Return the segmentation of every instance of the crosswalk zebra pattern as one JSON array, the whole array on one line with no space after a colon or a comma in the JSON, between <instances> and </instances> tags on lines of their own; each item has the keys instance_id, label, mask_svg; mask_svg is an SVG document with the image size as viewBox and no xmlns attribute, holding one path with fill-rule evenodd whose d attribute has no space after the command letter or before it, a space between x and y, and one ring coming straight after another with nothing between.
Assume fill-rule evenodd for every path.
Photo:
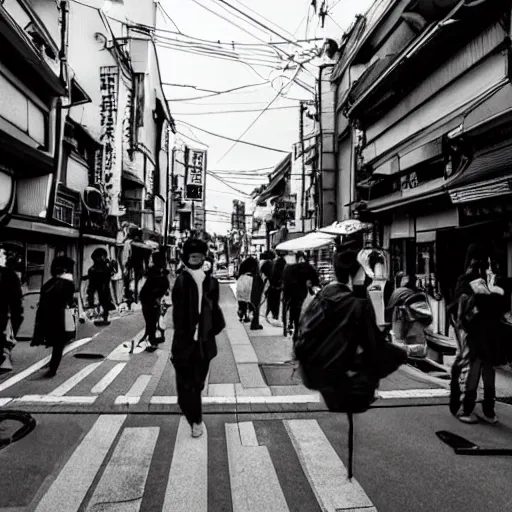
<instances>
[{"instance_id":1,"label":"crosswalk zebra pattern","mask_svg":"<svg viewBox=\"0 0 512 512\"><path fill-rule=\"evenodd\" d=\"M223 424L223 435L214 432L210 439L208 417L203 437L191 438L189 425L184 418L175 419L178 423L170 460L162 460L164 450L158 448L173 442L167 436L163 423L138 426L126 415L101 415L72 453L33 509L37 512L63 511L67 512L92 511L137 512L141 511L198 512L229 510L236 512L289 512L293 510L336 512L347 510L372 512L377 510L356 479L349 480L345 466L316 419L275 420L287 435L293 453L290 460L296 460L299 467L284 475L282 465L276 464L282 457L268 446L272 444L265 432L267 420ZM224 489L229 489L229 496L224 496L224 504L212 503L212 491L218 488L222 475L229 475ZM150 472L155 477L158 469L158 480L164 488L157 497L147 489ZM299 505L291 499L300 488L303 498ZM301 479L292 475L298 470L302 473Z\"/></svg>"}]
</instances>

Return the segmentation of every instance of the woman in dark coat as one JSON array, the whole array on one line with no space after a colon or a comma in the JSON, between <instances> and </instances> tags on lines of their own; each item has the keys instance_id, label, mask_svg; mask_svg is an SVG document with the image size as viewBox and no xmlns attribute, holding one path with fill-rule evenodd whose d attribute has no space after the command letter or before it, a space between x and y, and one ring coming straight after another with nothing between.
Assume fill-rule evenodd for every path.
<instances>
[{"instance_id":1,"label":"woman in dark coat","mask_svg":"<svg viewBox=\"0 0 512 512\"><path fill-rule=\"evenodd\" d=\"M239 316L242 320L245 316L246 320L248 311L252 311L253 315L250 328L252 330L259 330L263 329L259 321L260 317L260 308L264 287L264 283L260 273L259 266L257 261L254 257L249 257L242 262L239 271L239 278L244 275L252 276L252 284L250 296L250 303L239 301Z\"/></svg>"},{"instance_id":2,"label":"woman in dark coat","mask_svg":"<svg viewBox=\"0 0 512 512\"><path fill-rule=\"evenodd\" d=\"M201 392L204 388L211 360L217 355L216 337L224 327L224 320L219 305L219 284L215 278L205 273L202 267L207 253L207 244L197 239L189 239L184 244L182 256L184 268L177 278L172 291L174 333L171 360L176 372L178 403L185 417L191 426L193 438L203 434Z\"/></svg>"},{"instance_id":3,"label":"woman in dark coat","mask_svg":"<svg viewBox=\"0 0 512 512\"><path fill-rule=\"evenodd\" d=\"M148 268L146 281L143 286L140 293L140 299L142 307L142 312L146 323L145 334L138 344L148 338L151 346L146 349L151 352L156 350L158 342L156 337L157 327L161 312L161 299L168 293L170 286L168 276L168 272L165 268L165 260L164 255L160 252L155 252L152 256L153 264Z\"/></svg>"},{"instance_id":4,"label":"woman in dark coat","mask_svg":"<svg viewBox=\"0 0 512 512\"><path fill-rule=\"evenodd\" d=\"M41 290L39 305L36 315L34 333L31 346L41 346L52 347L52 353L48 371L46 377L54 377L61 362L64 348L73 336L73 333L67 332L65 324L65 309L75 307L75 285L73 281L74 260L66 256L59 256L54 259L51 268L52 278L44 284Z\"/></svg>"}]
</instances>

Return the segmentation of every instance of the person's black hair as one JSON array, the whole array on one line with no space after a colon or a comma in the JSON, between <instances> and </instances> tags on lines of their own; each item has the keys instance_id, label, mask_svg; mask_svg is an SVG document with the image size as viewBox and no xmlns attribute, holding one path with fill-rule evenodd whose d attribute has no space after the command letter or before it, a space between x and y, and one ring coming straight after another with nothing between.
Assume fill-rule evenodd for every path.
<instances>
[{"instance_id":1,"label":"person's black hair","mask_svg":"<svg viewBox=\"0 0 512 512\"><path fill-rule=\"evenodd\" d=\"M182 257L185 263L187 262L190 255L196 253L202 254L206 257L208 252L208 248L207 244L203 241L199 239L193 238L189 238L184 242L182 253Z\"/></svg>"},{"instance_id":2,"label":"person's black hair","mask_svg":"<svg viewBox=\"0 0 512 512\"><path fill-rule=\"evenodd\" d=\"M67 256L59 256L53 259L51 266L51 276L56 277L65 273L72 273L74 268L75 263L74 260Z\"/></svg>"},{"instance_id":3,"label":"person's black hair","mask_svg":"<svg viewBox=\"0 0 512 512\"><path fill-rule=\"evenodd\" d=\"M102 257L106 258L108 257L108 253L106 249L100 247L94 250L91 256L91 258L94 262L99 261Z\"/></svg>"},{"instance_id":4,"label":"person's black hair","mask_svg":"<svg viewBox=\"0 0 512 512\"><path fill-rule=\"evenodd\" d=\"M296 254L296 261L299 262L301 258L307 259L306 258L306 256L304 252L302 251L298 251Z\"/></svg>"},{"instance_id":5,"label":"person's black hair","mask_svg":"<svg viewBox=\"0 0 512 512\"><path fill-rule=\"evenodd\" d=\"M333 259L333 263L335 275L338 282L344 284L348 284L349 278L355 276L360 267L359 263L357 260L357 251L346 250L344 251L335 253Z\"/></svg>"}]
</instances>

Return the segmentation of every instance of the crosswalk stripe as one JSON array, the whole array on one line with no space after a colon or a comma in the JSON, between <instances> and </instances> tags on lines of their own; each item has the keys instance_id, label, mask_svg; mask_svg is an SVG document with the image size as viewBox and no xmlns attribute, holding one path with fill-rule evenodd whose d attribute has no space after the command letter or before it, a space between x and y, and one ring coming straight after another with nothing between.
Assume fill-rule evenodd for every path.
<instances>
[{"instance_id":1,"label":"crosswalk stripe","mask_svg":"<svg viewBox=\"0 0 512 512\"><path fill-rule=\"evenodd\" d=\"M13 398L9 398L5 397L7 398L0 398L0 407L6 405L13 400Z\"/></svg>"},{"instance_id":2,"label":"crosswalk stripe","mask_svg":"<svg viewBox=\"0 0 512 512\"><path fill-rule=\"evenodd\" d=\"M125 395L118 396L115 401L115 404L129 404L131 405L138 404L142 395L142 394L151 380L152 376L150 375L140 375L130 389Z\"/></svg>"},{"instance_id":3,"label":"crosswalk stripe","mask_svg":"<svg viewBox=\"0 0 512 512\"><path fill-rule=\"evenodd\" d=\"M87 512L98 512L108 510L114 510L118 512L138 512L141 506L144 490L160 429L156 427L134 427L125 428L110 460L99 482L87 507Z\"/></svg>"},{"instance_id":4,"label":"crosswalk stripe","mask_svg":"<svg viewBox=\"0 0 512 512\"><path fill-rule=\"evenodd\" d=\"M233 508L233 512L290 512L268 450L265 446L243 446L241 440L237 424L225 424ZM256 434L247 434L250 428L254 429L251 421L251 426L244 427L246 431L247 437L256 438Z\"/></svg>"},{"instance_id":5,"label":"crosswalk stripe","mask_svg":"<svg viewBox=\"0 0 512 512\"><path fill-rule=\"evenodd\" d=\"M432 388L430 389L410 389L398 390L382 391L378 391L378 396L383 399L404 398L425 398L446 397L450 396L450 390L443 388Z\"/></svg>"},{"instance_id":6,"label":"crosswalk stripe","mask_svg":"<svg viewBox=\"0 0 512 512\"><path fill-rule=\"evenodd\" d=\"M208 438L205 426L203 434L200 438L191 438L191 429L186 419L182 417L179 424L164 502L162 512L207 512L208 508Z\"/></svg>"},{"instance_id":7,"label":"crosswalk stripe","mask_svg":"<svg viewBox=\"0 0 512 512\"><path fill-rule=\"evenodd\" d=\"M25 395L21 397L14 399L14 402L44 403L65 404L92 404L96 401L97 397L95 396L62 396L40 395Z\"/></svg>"},{"instance_id":8,"label":"crosswalk stripe","mask_svg":"<svg viewBox=\"0 0 512 512\"><path fill-rule=\"evenodd\" d=\"M102 361L95 363L93 363L83 368L62 384L48 394L51 396L56 396L58 397L66 395L70 390L83 380L100 366L104 362Z\"/></svg>"},{"instance_id":9,"label":"crosswalk stripe","mask_svg":"<svg viewBox=\"0 0 512 512\"><path fill-rule=\"evenodd\" d=\"M0 392L1 392L18 383L42 368L50 362L51 356L47 356L35 363L28 368L24 370L3 382L0 386ZM90 342L93 338L89 337L83 339L77 340L71 343L64 348L63 355L65 355L70 352Z\"/></svg>"},{"instance_id":10,"label":"crosswalk stripe","mask_svg":"<svg viewBox=\"0 0 512 512\"><path fill-rule=\"evenodd\" d=\"M77 512L117 435L126 419L126 415L104 415L99 418L74 452L49 489L37 506L34 512L53 512L58 511Z\"/></svg>"},{"instance_id":11,"label":"crosswalk stripe","mask_svg":"<svg viewBox=\"0 0 512 512\"><path fill-rule=\"evenodd\" d=\"M127 363L119 363L111 369L91 390L91 393L96 394L100 394L106 390L107 388L115 379L122 371L125 367Z\"/></svg>"},{"instance_id":12,"label":"crosswalk stripe","mask_svg":"<svg viewBox=\"0 0 512 512\"><path fill-rule=\"evenodd\" d=\"M358 510L363 509L367 512L378 512L363 489L355 479L349 480L346 468L330 443L316 420L285 420L284 423L303 469L323 511L328 512L340 512L344 510Z\"/></svg>"}]
</instances>

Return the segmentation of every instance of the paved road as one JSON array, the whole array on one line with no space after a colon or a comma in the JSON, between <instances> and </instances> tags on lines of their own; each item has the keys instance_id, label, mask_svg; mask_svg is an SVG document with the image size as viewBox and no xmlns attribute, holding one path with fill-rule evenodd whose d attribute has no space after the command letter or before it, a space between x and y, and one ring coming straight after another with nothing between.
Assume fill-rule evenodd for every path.
<instances>
[{"instance_id":1,"label":"paved road","mask_svg":"<svg viewBox=\"0 0 512 512\"><path fill-rule=\"evenodd\" d=\"M0 451L0 511L152 511L197 512L207 511L259 512L364 510L369 511L502 511L512 509L512 458L457 456L434 436L437 430L450 430L480 443L501 446L512 445L512 407L500 404L498 411L503 423L495 427L462 425L448 414L446 388L409 368L403 368L381 383L380 398L369 412L356 418L356 459L355 480L349 482L346 477L347 425L344 415L328 414L319 396L309 391L291 376L290 367L281 363L289 357L290 344L272 325L251 334L236 319L236 304L228 286L222 285L222 301L228 326L219 339L219 356L212 365L204 398L207 435L194 440L177 407L173 369L169 362L170 336L157 352L129 354L129 342L141 334L142 320L140 314L131 315L103 330L89 342L75 348L66 355L56 378L44 380L41 368L15 375L0 383L0 411L22 410L31 413L38 420L34 432ZM8 437L18 426L13 421L0 423L0 438ZM101 360L75 358L76 353L103 354Z\"/></svg>"},{"instance_id":2,"label":"paved road","mask_svg":"<svg viewBox=\"0 0 512 512\"><path fill-rule=\"evenodd\" d=\"M206 435L198 439L190 438L190 428L179 415L91 415L36 415L37 425L35 431L13 445L0 451L1 511L23 510L75 512L81 510L204 512L230 511L239 512L302 512L357 510L387 512L432 511L459 512L463 510L494 512L510 510L512 458L456 456L435 437L435 430L447 428L480 442L503 446L510 444L510 426L491 427L462 425L449 417L445 407L415 407L376 409L356 418L355 478L350 482L346 476L347 422L343 415L333 414L209 415L205 417ZM499 412L505 425L512 425L512 409L501 405Z\"/></svg>"}]
</instances>

